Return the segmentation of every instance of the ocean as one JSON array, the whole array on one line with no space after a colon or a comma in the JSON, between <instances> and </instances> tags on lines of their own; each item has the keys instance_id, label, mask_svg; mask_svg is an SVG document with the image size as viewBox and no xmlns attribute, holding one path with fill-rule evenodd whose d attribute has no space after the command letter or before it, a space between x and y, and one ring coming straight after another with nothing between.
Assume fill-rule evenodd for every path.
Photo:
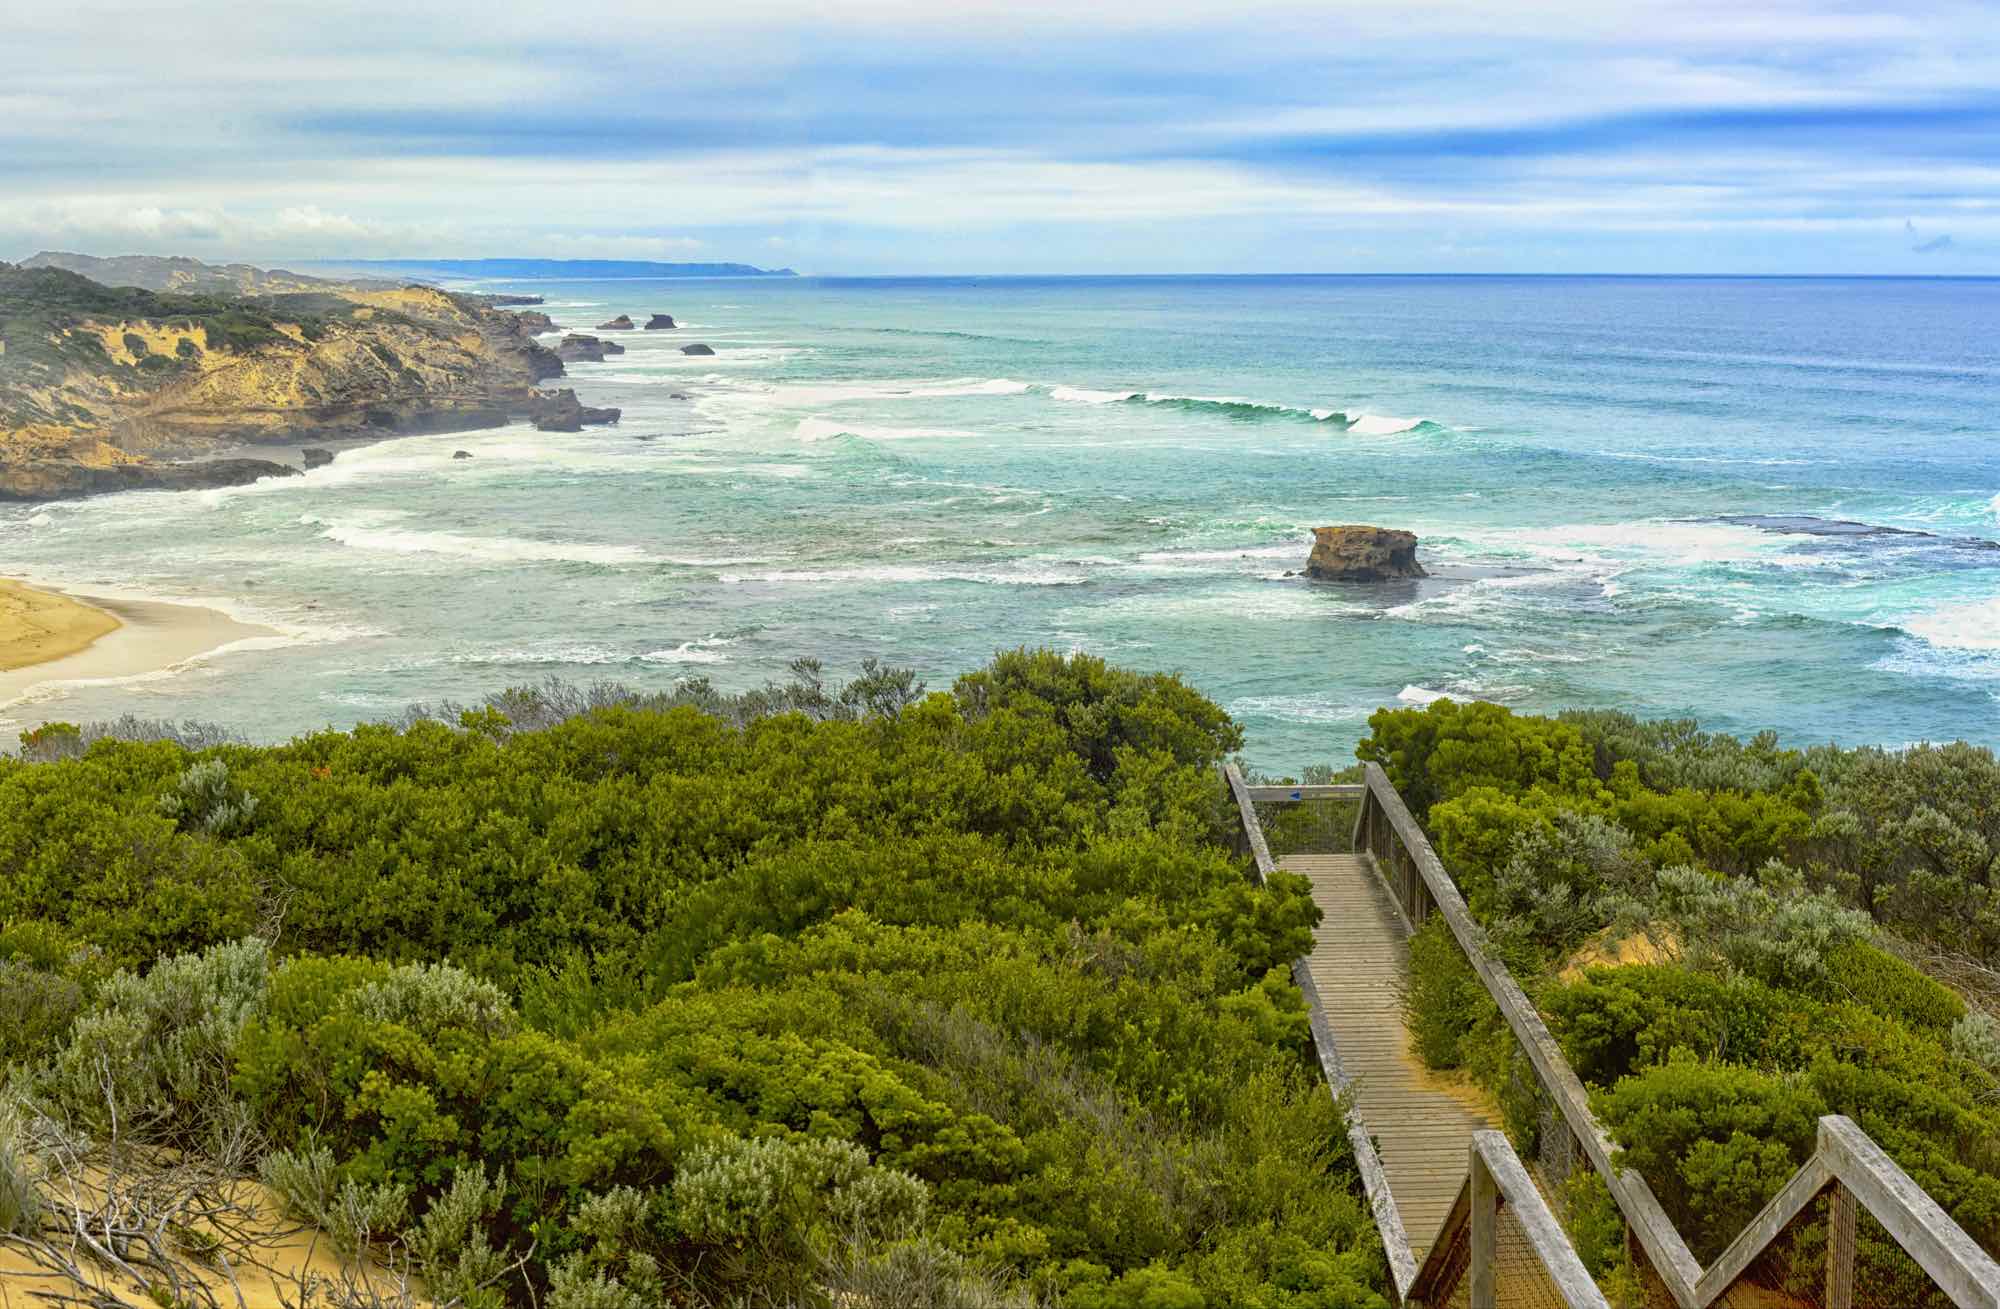
<instances>
[{"instance_id":1,"label":"ocean","mask_svg":"<svg viewBox=\"0 0 2000 1309\"><path fill-rule=\"evenodd\" d=\"M661 687L694 675L733 690L780 678L795 657L817 656L837 679L871 656L943 686L1004 646L1050 646L1183 674L1244 724L1248 762L1272 773L1348 759L1373 710L1446 696L1492 700L1528 712L1604 706L1802 743L2000 742L2000 281L1969 280L1419 277L1126 277L591 281L472 286L538 294L565 328L671 312L678 331L610 333L629 353L568 371L584 403L623 407L621 424L565 436L519 426L353 447L308 476L231 489L0 507L0 570L92 594L207 603L285 634L143 679L47 687L0 719L203 718L265 741L554 677ZM1344 522L1414 530L1431 580L1354 587L1301 580L1313 526Z\"/></svg>"}]
</instances>

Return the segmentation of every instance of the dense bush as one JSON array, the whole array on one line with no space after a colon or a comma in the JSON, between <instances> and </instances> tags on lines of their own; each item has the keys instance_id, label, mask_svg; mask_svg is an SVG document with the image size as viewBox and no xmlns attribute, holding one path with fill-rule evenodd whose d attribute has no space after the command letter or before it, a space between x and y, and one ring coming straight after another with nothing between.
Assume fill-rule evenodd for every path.
<instances>
[{"instance_id":1,"label":"dense bush","mask_svg":"<svg viewBox=\"0 0 2000 1309\"><path fill-rule=\"evenodd\" d=\"M1850 1115L1982 1244L2000 1250L2000 1024L1884 947L1886 926L1920 939L1927 950L1991 961L2000 943L1994 884L2000 877L2000 770L1990 752L1963 745L1902 751L1783 750L1768 734L1747 742L1703 733L1691 722L1644 723L1614 712L1526 719L1497 706L1439 702L1420 710L1382 710L1359 754L1380 763L1426 817L1434 841L1487 933L1487 948L1509 965L1541 1007L1628 1165L1643 1173L1700 1258L1716 1256L1813 1151L1818 1115ZM1434 922L1413 938L1405 1001L1416 1050L1433 1067L1465 1068L1495 1094L1524 1145L1536 1122L1519 1108L1518 1052L1449 936ZM1868 1278L1901 1277L1885 1246L1863 1241ZM1615 941L1656 962L1584 966ZM1800 1251L1824 1235L1809 1223ZM1586 1196L1586 1226L1603 1205Z\"/></svg>"},{"instance_id":2,"label":"dense bush","mask_svg":"<svg viewBox=\"0 0 2000 1309\"><path fill-rule=\"evenodd\" d=\"M1381 1305L1380 1253L1349 1167L1343 1125L1310 1060L1304 1009L1285 964L1308 947L1317 914L1302 878L1257 887L1225 844L1215 766L1241 739L1225 715L1174 677L1130 673L1088 658L1017 651L940 694L878 667L835 690L807 663L791 683L733 699L696 685L661 698L553 685L271 748L123 740L117 732L73 731L38 764L0 765L0 988L39 998L16 1055L80 1124L106 1120L89 1073L118 1064L115 1104L140 1107L130 1133L183 1150L200 1149L205 1113L241 1113L268 1143L262 1176L341 1247L396 1251L475 1309L544 1298L567 1309L823 1299L837 1291L892 1303Z\"/></svg>"}]
</instances>

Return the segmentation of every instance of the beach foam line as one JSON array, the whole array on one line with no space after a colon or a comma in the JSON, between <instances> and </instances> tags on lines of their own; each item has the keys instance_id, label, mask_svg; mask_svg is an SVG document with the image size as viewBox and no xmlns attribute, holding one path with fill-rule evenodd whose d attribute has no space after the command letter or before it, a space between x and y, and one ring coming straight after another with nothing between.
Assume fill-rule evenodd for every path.
<instances>
[{"instance_id":1,"label":"beach foam line","mask_svg":"<svg viewBox=\"0 0 2000 1309\"><path fill-rule=\"evenodd\" d=\"M66 690L97 686L136 684L173 678L199 664L228 653L295 645L296 638L273 627L241 622L218 609L203 606L114 599L96 594L77 598L109 612L121 625L83 649L56 659L0 673L0 709L59 697Z\"/></svg>"}]
</instances>

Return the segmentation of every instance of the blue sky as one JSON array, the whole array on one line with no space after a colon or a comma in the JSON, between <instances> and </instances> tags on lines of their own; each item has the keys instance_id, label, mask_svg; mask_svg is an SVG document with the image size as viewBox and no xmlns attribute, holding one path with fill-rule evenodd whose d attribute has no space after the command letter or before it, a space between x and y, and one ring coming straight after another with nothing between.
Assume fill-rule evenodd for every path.
<instances>
[{"instance_id":1,"label":"blue sky","mask_svg":"<svg viewBox=\"0 0 2000 1309\"><path fill-rule=\"evenodd\" d=\"M587 5L351 0L206 0L199 7L21 0L6 24L8 79L0 87L0 258L46 247L277 261L353 256L523 256L741 260L829 273L1242 271L2000 274L2000 5L1763 3L1191 3L1111 4L597 0Z\"/></svg>"}]
</instances>

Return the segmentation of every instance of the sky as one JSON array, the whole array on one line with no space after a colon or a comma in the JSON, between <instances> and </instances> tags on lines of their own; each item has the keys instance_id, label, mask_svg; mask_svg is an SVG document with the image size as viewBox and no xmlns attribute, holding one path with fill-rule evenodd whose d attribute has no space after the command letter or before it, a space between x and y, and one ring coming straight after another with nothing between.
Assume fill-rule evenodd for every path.
<instances>
[{"instance_id":1,"label":"sky","mask_svg":"<svg viewBox=\"0 0 2000 1309\"><path fill-rule=\"evenodd\" d=\"M1032 0L601 0L566 6L485 0L204 0L197 5L12 0L0 22L0 259L45 248L277 262L366 257L512 257L734 260L829 274L1220 272L1487 272L2000 275L2000 4L1556 0L1439 4L1368 0L1110 3Z\"/></svg>"}]
</instances>

